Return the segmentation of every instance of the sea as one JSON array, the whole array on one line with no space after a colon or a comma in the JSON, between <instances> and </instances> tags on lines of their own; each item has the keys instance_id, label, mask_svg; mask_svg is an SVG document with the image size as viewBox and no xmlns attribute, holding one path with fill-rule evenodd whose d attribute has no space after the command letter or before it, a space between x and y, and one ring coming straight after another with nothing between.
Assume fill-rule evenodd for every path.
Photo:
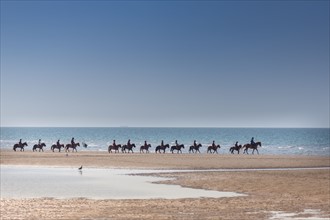
<instances>
[{"instance_id":1,"label":"sea","mask_svg":"<svg viewBox=\"0 0 330 220\"><path fill-rule=\"evenodd\" d=\"M37 144L39 139L46 144L45 151L50 150L50 146L60 140L61 144L69 144L73 136L76 142L85 143L88 147L78 147L78 151L102 151L107 152L108 147L115 139L117 144L126 144L129 138L137 147L133 151L137 153L140 147L145 141L152 146L149 152L154 153L156 146L160 145L162 140L167 144L174 145L176 139L179 144L184 144L183 153L189 153L189 148L193 143L195 139L197 143L202 143L201 153L206 153L208 147L213 141L221 146L219 154L230 154L229 150L237 141L242 145L250 142L251 138L254 137L255 142L260 141L263 145L259 148L259 153L265 155L305 155L330 156L330 128L185 128L125 127L31 127L1 127L0 149L12 149L14 144L19 142L20 138L29 145L24 150L31 150L34 144Z\"/></svg>"}]
</instances>

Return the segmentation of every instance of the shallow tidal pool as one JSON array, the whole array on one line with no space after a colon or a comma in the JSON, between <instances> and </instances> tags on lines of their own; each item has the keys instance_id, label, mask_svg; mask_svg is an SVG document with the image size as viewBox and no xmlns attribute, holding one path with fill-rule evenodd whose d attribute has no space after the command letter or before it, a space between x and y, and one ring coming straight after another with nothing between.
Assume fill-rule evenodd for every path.
<instances>
[{"instance_id":1,"label":"shallow tidal pool","mask_svg":"<svg viewBox=\"0 0 330 220\"><path fill-rule=\"evenodd\" d=\"M75 168L60 168L56 167L52 168L45 167L19 166L1 166L1 198L42 198L46 197L63 199L76 198L103 199L169 199L192 198L199 198L201 197L214 198L244 196L246 195L233 192L223 192L211 190L196 189L178 186L180 185L157 184L153 183L158 181L169 180L169 178L156 177L152 176L131 175L129 174L150 173L157 173L157 170L139 170L117 169L99 169L89 168L79 171Z\"/></svg>"}]
</instances>

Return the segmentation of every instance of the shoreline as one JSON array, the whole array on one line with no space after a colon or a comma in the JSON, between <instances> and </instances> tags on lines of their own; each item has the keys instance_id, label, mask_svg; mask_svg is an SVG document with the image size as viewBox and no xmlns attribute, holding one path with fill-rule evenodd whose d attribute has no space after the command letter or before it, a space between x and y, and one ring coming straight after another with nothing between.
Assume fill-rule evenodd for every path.
<instances>
[{"instance_id":1,"label":"shoreline","mask_svg":"<svg viewBox=\"0 0 330 220\"><path fill-rule=\"evenodd\" d=\"M328 219L330 215L330 168L330 156L274 155L244 155L212 154L142 154L138 153L130 154L112 154L101 152L87 152L67 153L39 152L26 151L19 152L0 150L0 166L18 166L61 167L76 168L82 165L86 168L109 169L133 169L150 170L157 169L165 171L169 169L175 169L174 173L150 173L141 175L153 175L172 179L155 183L178 185L191 188L242 193L248 196L232 198L158 199L111 200L111 198L104 200L95 200L83 198L69 199L42 198L38 199L1 199L1 219L154 219L220 219L270 219L276 212L295 213L306 218L310 217ZM219 172L209 169L250 169L250 172L240 171L227 171ZM270 170L275 168L299 168L296 170ZM324 169L301 169L305 167L327 167ZM265 168L269 170L251 170L251 169ZM315 210L309 215L305 210ZM182 172L187 169L193 172Z\"/></svg>"},{"instance_id":2,"label":"shoreline","mask_svg":"<svg viewBox=\"0 0 330 220\"><path fill-rule=\"evenodd\" d=\"M120 153L107 153L95 151L82 151L73 153L57 152L34 152L30 151L20 152L16 152L8 150L0 150L0 165L25 165L48 166L53 166L78 167L82 165L85 167L96 168L100 167L107 168L127 168L150 169L227 169L280 168L320 167L330 167L330 156L313 156L291 155L250 155L210 154L174 154L170 153L160 154L151 153L147 154L141 153L126 154Z\"/></svg>"}]
</instances>

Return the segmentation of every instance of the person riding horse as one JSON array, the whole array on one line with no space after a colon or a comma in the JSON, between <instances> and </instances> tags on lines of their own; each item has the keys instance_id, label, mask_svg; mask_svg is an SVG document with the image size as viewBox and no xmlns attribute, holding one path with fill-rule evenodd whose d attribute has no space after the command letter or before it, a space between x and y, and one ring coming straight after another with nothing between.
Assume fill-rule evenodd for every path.
<instances>
[{"instance_id":1,"label":"person riding horse","mask_svg":"<svg viewBox=\"0 0 330 220\"><path fill-rule=\"evenodd\" d=\"M193 145L195 147L197 147L197 144L195 139Z\"/></svg>"},{"instance_id":2,"label":"person riding horse","mask_svg":"<svg viewBox=\"0 0 330 220\"><path fill-rule=\"evenodd\" d=\"M75 146L74 137L72 137L71 141L71 145L74 146Z\"/></svg>"},{"instance_id":3,"label":"person riding horse","mask_svg":"<svg viewBox=\"0 0 330 220\"><path fill-rule=\"evenodd\" d=\"M22 139L20 139L18 145L21 146L22 146Z\"/></svg>"},{"instance_id":4,"label":"person riding horse","mask_svg":"<svg viewBox=\"0 0 330 220\"><path fill-rule=\"evenodd\" d=\"M129 139L127 143L127 146L131 146L130 139Z\"/></svg>"},{"instance_id":5,"label":"person riding horse","mask_svg":"<svg viewBox=\"0 0 330 220\"><path fill-rule=\"evenodd\" d=\"M250 142L253 147L254 143L255 145L254 138L253 136Z\"/></svg>"},{"instance_id":6,"label":"person riding horse","mask_svg":"<svg viewBox=\"0 0 330 220\"><path fill-rule=\"evenodd\" d=\"M60 140L58 138L58 141L56 143L57 147L60 147Z\"/></svg>"},{"instance_id":7,"label":"person riding horse","mask_svg":"<svg viewBox=\"0 0 330 220\"><path fill-rule=\"evenodd\" d=\"M144 147L147 147L148 145L146 139L144 142Z\"/></svg>"},{"instance_id":8,"label":"person riding horse","mask_svg":"<svg viewBox=\"0 0 330 220\"><path fill-rule=\"evenodd\" d=\"M113 142L112 146L115 147L116 147L116 141L114 139Z\"/></svg>"},{"instance_id":9,"label":"person riding horse","mask_svg":"<svg viewBox=\"0 0 330 220\"><path fill-rule=\"evenodd\" d=\"M238 146L238 141L236 141L235 146L235 148L238 148L239 144Z\"/></svg>"},{"instance_id":10,"label":"person riding horse","mask_svg":"<svg viewBox=\"0 0 330 220\"><path fill-rule=\"evenodd\" d=\"M164 145L164 141L162 139L161 144L160 146L163 147Z\"/></svg>"},{"instance_id":11,"label":"person riding horse","mask_svg":"<svg viewBox=\"0 0 330 220\"><path fill-rule=\"evenodd\" d=\"M213 148L216 147L215 141L213 139L212 146Z\"/></svg>"}]
</instances>

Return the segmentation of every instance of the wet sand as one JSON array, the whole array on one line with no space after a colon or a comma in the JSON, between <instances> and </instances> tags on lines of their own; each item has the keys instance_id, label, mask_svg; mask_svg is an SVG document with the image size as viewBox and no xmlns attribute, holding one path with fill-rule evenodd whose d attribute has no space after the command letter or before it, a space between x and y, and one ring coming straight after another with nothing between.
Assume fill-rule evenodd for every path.
<instances>
[{"instance_id":1,"label":"wet sand","mask_svg":"<svg viewBox=\"0 0 330 220\"><path fill-rule=\"evenodd\" d=\"M326 219L330 217L330 170L295 170L239 172L217 172L169 173L155 174L160 176L176 178L165 183L176 184L188 187L222 191L227 191L248 194L244 197L226 198L173 199L169 200L163 199L139 200L117 200L65 199L42 198L38 199L1 199L1 219L257 219L269 219L274 211L281 211L293 213L298 213L300 218L317 217L322 217ZM22 152L0 151L0 164L5 165L24 165L78 167L82 165L86 167L155 169L199 169L244 168L275 168L298 167L330 167L330 157L294 156L262 155L243 155L171 154L109 154L105 152L86 152L70 153L66 157L66 153L40 152ZM317 210L318 214L306 214L305 209Z\"/></svg>"}]
</instances>

